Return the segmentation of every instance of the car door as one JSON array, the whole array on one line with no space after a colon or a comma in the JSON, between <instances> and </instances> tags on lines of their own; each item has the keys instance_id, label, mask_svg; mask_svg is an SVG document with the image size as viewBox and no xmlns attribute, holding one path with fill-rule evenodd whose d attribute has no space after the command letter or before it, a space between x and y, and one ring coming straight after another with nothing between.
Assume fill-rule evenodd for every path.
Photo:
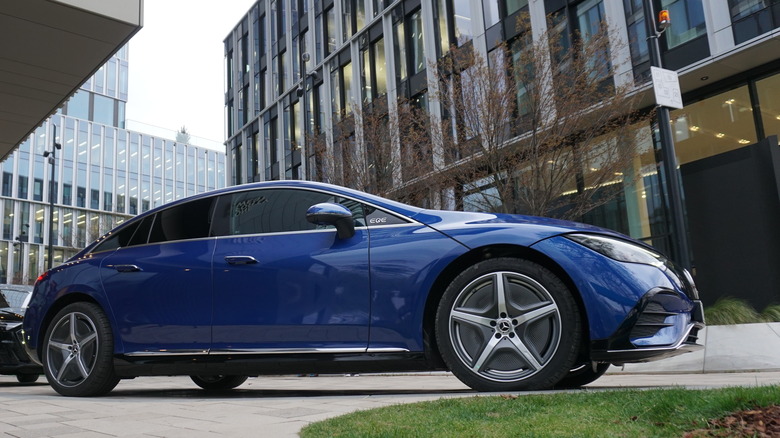
<instances>
[{"instance_id":1,"label":"car door","mask_svg":"<svg viewBox=\"0 0 780 438\"><path fill-rule=\"evenodd\" d=\"M137 227L130 243L104 258L101 271L102 286L110 303L114 322L126 355L180 354L206 354L211 343L212 283L211 259L216 239L208 237L212 197L179 204L144 218Z\"/></svg>"},{"instance_id":2,"label":"car door","mask_svg":"<svg viewBox=\"0 0 780 438\"><path fill-rule=\"evenodd\" d=\"M214 271L214 294L213 353L285 353L323 351L364 351L368 343L369 302L368 235L362 220L362 206L355 202L348 203L357 219L356 235L347 239L339 239L334 228L317 227L307 221L305 215L308 208L316 203L344 201L320 190L284 189L258 189L221 196L216 207L213 229L218 235L213 261Z\"/></svg>"}]
</instances>

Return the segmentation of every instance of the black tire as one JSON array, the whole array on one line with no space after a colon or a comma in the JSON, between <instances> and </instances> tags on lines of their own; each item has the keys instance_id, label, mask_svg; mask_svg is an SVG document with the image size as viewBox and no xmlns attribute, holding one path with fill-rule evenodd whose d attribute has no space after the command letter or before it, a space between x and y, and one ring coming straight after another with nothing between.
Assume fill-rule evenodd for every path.
<instances>
[{"instance_id":1,"label":"black tire","mask_svg":"<svg viewBox=\"0 0 780 438\"><path fill-rule=\"evenodd\" d=\"M44 340L42 357L44 370L49 383L55 391L64 396L87 397L105 395L117 385L120 379L116 375L113 366L114 345L111 327L106 315L98 305L86 302L79 302L68 305L58 312L47 329Z\"/></svg>"},{"instance_id":2,"label":"black tire","mask_svg":"<svg viewBox=\"0 0 780 438\"><path fill-rule=\"evenodd\" d=\"M559 382L555 386L556 389L575 389L593 382L605 374L611 364L605 363L601 363L597 364L595 370L592 364L588 362L575 367Z\"/></svg>"},{"instance_id":3,"label":"black tire","mask_svg":"<svg viewBox=\"0 0 780 438\"><path fill-rule=\"evenodd\" d=\"M570 371L577 357L581 336L580 315L572 294L562 281L546 268L527 260L508 258L497 258L475 263L455 278L447 288L438 306L435 325L438 345L445 362L456 377L475 390L489 392L550 389Z\"/></svg>"},{"instance_id":4,"label":"black tire","mask_svg":"<svg viewBox=\"0 0 780 438\"><path fill-rule=\"evenodd\" d=\"M218 391L226 391L234 389L244 383L249 378L246 376L237 376L233 375L229 376L223 375L215 375L213 376L190 376L193 382L204 390L217 392Z\"/></svg>"},{"instance_id":5,"label":"black tire","mask_svg":"<svg viewBox=\"0 0 780 438\"><path fill-rule=\"evenodd\" d=\"M33 383L37 381L41 375L37 374L17 374L16 377L18 382L21 383Z\"/></svg>"}]
</instances>

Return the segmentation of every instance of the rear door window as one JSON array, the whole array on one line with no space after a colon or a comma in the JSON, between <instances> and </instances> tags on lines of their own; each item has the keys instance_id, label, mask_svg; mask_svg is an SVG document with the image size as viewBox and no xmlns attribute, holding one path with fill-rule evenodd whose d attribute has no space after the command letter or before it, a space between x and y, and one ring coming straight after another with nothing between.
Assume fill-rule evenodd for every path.
<instances>
[{"instance_id":1,"label":"rear door window","mask_svg":"<svg viewBox=\"0 0 780 438\"><path fill-rule=\"evenodd\" d=\"M149 243L202 238L208 237L211 223L212 207L215 197L208 197L191 201L168 208L157 213L149 236Z\"/></svg>"},{"instance_id":2,"label":"rear door window","mask_svg":"<svg viewBox=\"0 0 780 438\"><path fill-rule=\"evenodd\" d=\"M342 204L352 211L356 226L365 226L363 207L359 202L339 197L323 192L294 189L260 189L220 196L215 209L212 235L237 235L304 231L330 227L317 226L307 221L305 212L313 205L326 202Z\"/></svg>"}]
</instances>

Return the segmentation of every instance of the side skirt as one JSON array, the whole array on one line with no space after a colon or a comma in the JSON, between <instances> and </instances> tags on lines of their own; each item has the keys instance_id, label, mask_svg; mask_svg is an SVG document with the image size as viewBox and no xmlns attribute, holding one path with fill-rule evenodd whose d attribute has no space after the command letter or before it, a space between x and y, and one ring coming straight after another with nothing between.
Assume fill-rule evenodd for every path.
<instances>
[{"instance_id":1,"label":"side skirt","mask_svg":"<svg viewBox=\"0 0 780 438\"><path fill-rule=\"evenodd\" d=\"M442 370L428 363L423 352L405 353L377 353L309 354L249 355L245 354L221 355L132 356L115 355L114 364L116 373L123 378L143 376L192 375L244 375L248 376L323 373L365 373L427 371Z\"/></svg>"}]
</instances>

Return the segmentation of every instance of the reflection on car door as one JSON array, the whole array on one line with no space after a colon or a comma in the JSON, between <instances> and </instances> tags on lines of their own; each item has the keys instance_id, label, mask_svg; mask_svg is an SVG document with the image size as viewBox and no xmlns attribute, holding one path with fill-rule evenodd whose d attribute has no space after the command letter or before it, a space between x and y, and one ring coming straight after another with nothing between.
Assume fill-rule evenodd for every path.
<instances>
[{"instance_id":1,"label":"reflection on car door","mask_svg":"<svg viewBox=\"0 0 780 438\"><path fill-rule=\"evenodd\" d=\"M214 229L218 235L214 257L214 315L212 351L216 353L235 352L255 353L318 351L362 351L367 347L369 318L368 236L366 228L358 227L354 236L348 239L337 239L335 229L319 229L305 220L305 212L312 204L335 201L328 193L293 189L276 189L241 192L221 197L216 207Z\"/></svg>"}]
</instances>

